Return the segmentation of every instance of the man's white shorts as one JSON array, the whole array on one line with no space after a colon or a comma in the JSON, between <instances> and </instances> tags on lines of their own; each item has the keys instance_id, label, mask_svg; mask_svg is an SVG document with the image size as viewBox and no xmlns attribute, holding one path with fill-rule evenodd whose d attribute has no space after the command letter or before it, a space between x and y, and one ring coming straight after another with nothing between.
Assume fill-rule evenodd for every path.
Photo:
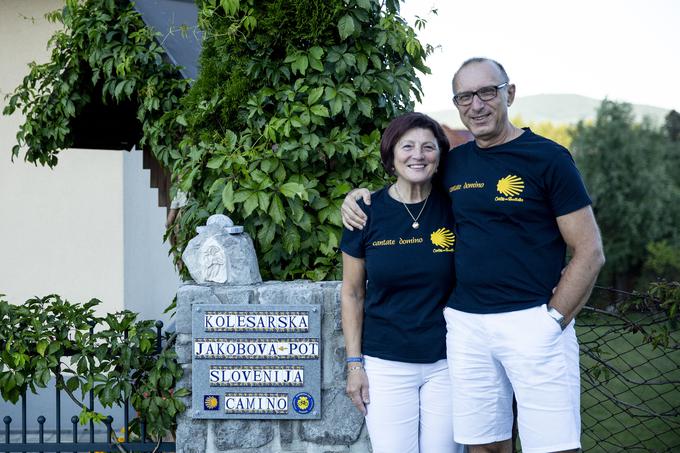
<instances>
[{"instance_id":1,"label":"man's white shorts","mask_svg":"<svg viewBox=\"0 0 680 453\"><path fill-rule=\"evenodd\" d=\"M506 313L488 314L474 314L446 308L444 313L447 324L447 353L452 386L454 434L456 442L468 445L483 444L505 440L511 438L513 390L517 401L519 434L523 453L545 453L580 448L580 400L579 353L573 322L563 331L543 306Z\"/></svg>"}]
</instances>

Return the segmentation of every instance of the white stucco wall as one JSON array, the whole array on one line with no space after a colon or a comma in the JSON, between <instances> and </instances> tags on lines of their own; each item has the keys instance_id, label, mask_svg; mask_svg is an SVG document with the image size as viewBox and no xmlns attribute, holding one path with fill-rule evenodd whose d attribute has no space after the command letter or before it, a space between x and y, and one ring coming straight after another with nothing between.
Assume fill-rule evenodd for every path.
<instances>
[{"instance_id":1,"label":"white stucco wall","mask_svg":"<svg viewBox=\"0 0 680 453\"><path fill-rule=\"evenodd\" d=\"M21 116L0 117L0 238L0 290L11 302L20 303L32 296L57 293L73 302L83 302L95 297L104 301L106 311L120 309L123 305L123 209L121 191L123 178L121 153L85 150L70 150L62 152L58 167L52 170L26 163L21 158L11 164L10 157ZM0 88L3 94L12 92L28 71L27 65L30 61L45 62L49 55L45 45L55 27L44 19L43 14L64 4L58 0L3 0L0 4L0 59L2 65ZM2 107L7 103L3 96Z\"/></svg>"},{"instance_id":2,"label":"white stucco wall","mask_svg":"<svg viewBox=\"0 0 680 453\"><path fill-rule=\"evenodd\" d=\"M13 163L9 160L21 117L0 116L0 293L13 303L21 303L32 296L56 293L73 302L84 302L95 296L103 302L100 312L118 311L125 308L140 312L144 319L168 317L160 315L172 298L178 282L163 240L165 209L158 207L156 189L149 189L149 172L142 169L141 153L95 150L66 150L61 152L58 165L51 169L25 163L22 156ZM43 13L62 7L64 0L0 0L0 110L6 105L5 94L12 92L28 72L27 64L32 61L45 62L49 56L46 44L56 26L44 20Z\"/></svg>"},{"instance_id":3,"label":"white stucco wall","mask_svg":"<svg viewBox=\"0 0 680 453\"><path fill-rule=\"evenodd\" d=\"M179 278L176 273L171 259L168 255L169 244L162 242L165 230L166 208L158 207L157 190L149 189L150 171L142 169L142 151L123 152L124 236L124 274L125 284L124 293L125 307L140 314L140 319L160 319L167 325L170 318L162 312L171 302L179 285Z\"/></svg>"}]
</instances>

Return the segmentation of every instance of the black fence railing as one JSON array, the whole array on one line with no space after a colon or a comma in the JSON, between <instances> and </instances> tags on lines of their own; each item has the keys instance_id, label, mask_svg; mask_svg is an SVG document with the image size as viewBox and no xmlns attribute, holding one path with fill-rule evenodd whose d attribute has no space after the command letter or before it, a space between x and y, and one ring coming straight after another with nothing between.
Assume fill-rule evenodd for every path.
<instances>
[{"instance_id":1,"label":"black fence railing","mask_svg":"<svg viewBox=\"0 0 680 453\"><path fill-rule=\"evenodd\" d=\"M582 451L588 453L680 453L680 326L658 302L641 295L605 288L596 288L594 296L609 300L611 293L615 294L616 300L604 309L585 307L577 319L576 329L580 345L582 441ZM516 438L514 452L521 452L520 442Z\"/></svg>"},{"instance_id":2,"label":"black fence railing","mask_svg":"<svg viewBox=\"0 0 680 453\"><path fill-rule=\"evenodd\" d=\"M139 432L132 440L128 428L130 424L130 399L125 400L122 408L123 416L123 431L120 436L113 429L114 417L108 416L103 419L104 428L97 433L93 419L89 421L87 430L83 429L78 416L74 414L70 419L70 428L62 429L62 398L64 391L55 385L55 408L54 419L50 424L54 428L47 427L48 415L42 414L36 418L37 428L28 428L29 423L27 406L30 396L23 393L20 398L21 410L20 420L16 421L10 416L3 416L4 435L0 435L0 452L141 452L175 452L175 442L154 441L148 438L144 420L139 420ZM155 324L156 330L156 344L154 356L161 351L163 339L162 329L163 323L158 320ZM91 389L88 393L88 411L95 411L95 393ZM45 441L47 435L51 440Z\"/></svg>"},{"instance_id":3,"label":"black fence railing","mask_svg":"<svg viewBox=\"0 0 680 453\"><path fill-rule=\"evenodd\" d=\"M624 300L604 310L586 307L577 319L577 329L581 350L581 402L583 451L589 453L631 452L665 453L680 452L680 326L668 316L667 312L654 306L625 308L628 302ZM43 414L37 417L37 428L28 429L27 408L27 395L21 395L21 416L19 421L4 415L4 436L0 432L0 452L175 452L175 442L156 442L148 440L144 420L140 421L139 432L136 439L131 440L127 428L120 438L113 431L113 418L109 416L104 421L104 429L96 434L94 422L90 421L88 430L79 429L79 417L74 415L70 420L72 426L63 430L61 424L62 410L61 405L62 391L57 388L55 416L52 429L47 429L48 416ZM126 400L123 409L123 427L130 427L129 404ZM158 321L156 353L162 349L162 323ZM88 410L94 410L94 394L90 392ZM48 432L53 441L44 441ZM517 442L516 451L521 452L521 445Z\"/></svg>"},{"instance_id":4,"label":"black fence railing","mask_svg":"<svg viewBox=\"0 0 680 453\"><path fill-rule=\"evenodd\" d=\"M614 304L609 310L587 309L579 316L577 331L579 336L581 352L581 407L583 432L582 439L584 452L644 452L663 453L680 452L680 329L676 322L670 319L664 310L649 309L620 312Z\"/></svg>"}]
</instances>

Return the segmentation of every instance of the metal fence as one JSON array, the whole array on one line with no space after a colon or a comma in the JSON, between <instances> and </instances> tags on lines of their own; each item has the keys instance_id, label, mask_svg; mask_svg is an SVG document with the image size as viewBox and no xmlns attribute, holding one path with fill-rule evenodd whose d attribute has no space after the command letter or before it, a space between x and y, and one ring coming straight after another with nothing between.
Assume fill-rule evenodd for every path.
<instances>
[{"instance_id":1,"label":"metal fence","mask_svg":"<svg viewBox=\"0 0 680 453\"><path fill-rule=\"evenodd\" d=\"M604 309L585 307L577 319L576 330L580 345L582 441L582 451L588 453L628 452L633 453L680 453L680 327L658 303L634 293L628 293L607 288L597 288L595 298L613 292L617 294L616 300ZM515 439L514 452L521 452L520 441Z\"/></svg>"},{"instance_id":2,"label":"metal fence","mask_svg":"<svg viewBox=\"0 0 680 453\"><path fill-rule=\"evenodd\" d=\"M680 329L676 320L670 319L667 311L652 303L645 303L626 308L629 303L625 294L623 299L606 310L588 308L579 316L577 329L581 351L581 383L582 443L585 452L648 452L661 453L680 452Z\"/></svg>"},{"instance_id":3,"label":"metal fence","mask_svg":"<svg viewBox=\"0 0 680 453\"><path fill-rule=\"evenodd\" d=\"M37 416L37 429L32 420L28 420L28 406L31 395L22 394L20 399L21 409L20 420L14 420L9 416L4 416L2 420L4 424L4 436L0 434L0 452L175 452L175 442L158 442L148 439L145 421L140 419L138 439L132 439L127 428L131 425L129 400L125 401L122 409L124 430L120 435L114 433L113 426L114 419L110 415L103 420L105 430L96 431L94 421L89 421L87 430L81 426L77 414L70 418L71 427L62 428L62 395L65 391L55 388L56 409L53 420L48 424L48 414ZM156 346L154 355L161 351L163 338L161 321L156 321ZM89 391L88 407L91 412L95 409L94 391Z\"/></svg>"},{"instance_id":4,"label":"metal fence","mask_svg":"<svg viewBox=\"0 0 680 453\"><path fill-rule=\"evenodd\" d=\"M631 452L667 453L680 452L680 326L669 317L667 312L652 304L636 305L632 310L625 296L623 299L605 309L586 307L577 319L577 329L581 350L581 402L583 451L590 453ZM29 394L21 397L21 420L13 420L8 416L4 416L4 436L0 435L0 452L95 452L175 452L175 442L153 442L147 439L144 422L140 423L140 438L132 442L126 429L119 442L114 442L113 418L109 417L104 420L105 429L97 436L94 423L90 421L88 430L79 429L78 416L72 416L70 428L61 429L61 391L56 389L56 413L53 422L49 423L47 414L37 417L37 428L28 429L27 409ZM129 405L127 401L123 409L123 426L130 426ZM157 322L157 351L161 351L162 323ZM89 393L89 409L94 410L94 395ZM44 441L47 431L54 441ZM521 453L521 445L517 442L516 451Z\"/></svg>"}]
</instances>

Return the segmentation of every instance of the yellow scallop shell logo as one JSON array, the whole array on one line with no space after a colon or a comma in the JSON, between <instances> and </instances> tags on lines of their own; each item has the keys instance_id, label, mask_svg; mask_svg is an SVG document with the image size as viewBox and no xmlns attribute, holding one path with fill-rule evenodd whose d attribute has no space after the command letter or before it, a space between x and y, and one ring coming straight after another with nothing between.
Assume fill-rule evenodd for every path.
<instances>
[{"instance_id":1,"label":"yellow scallop shell logo","mask_svg":"<svg viewBox=\"0 0 680 453\"><path fill-rule=\"evenodd\" d=\"M497 191L506 196L516 196L520 194L524 189L524 181L520 177L513 175L509 175L505 177L500 179L497 184Z\"/></svg>"},{"instance_id":2,"label":"yellow scallop shell logo","mask_svg":"<svg viewBox=\"0 0 680 453\"><path fill-rule=\"evenodd\" d=\"M205 409L211 410L216 408L218 405L218 399L214 396L206 396L204 399L204 405Z\"/></svg>"},{"instance_id":3,"label":"yellow scallop shell logo","mask_svg":"<svg viewBox=\"0 0 680 453\"><path fill-rule=\"evenodd\" d=\"M430 237L432 243L436 246L443 248L450 248L454 244L455 240L455 236L452 232L445 228L440 228L432 233Z\"/></svg>"}]
</instances>

